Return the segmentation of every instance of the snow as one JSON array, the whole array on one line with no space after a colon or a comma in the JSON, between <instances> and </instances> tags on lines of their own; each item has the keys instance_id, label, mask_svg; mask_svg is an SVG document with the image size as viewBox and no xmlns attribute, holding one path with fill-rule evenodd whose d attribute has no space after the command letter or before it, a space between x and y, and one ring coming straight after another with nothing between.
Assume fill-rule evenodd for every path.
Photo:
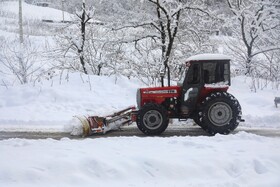
<instances>
[{"instance_id":1,"label":"snow","mask_svg":"<svg viewBox=\"0 0 280 187\"><path fill-rule=\"evenodd\" d=\"M217 135L213 137L172 137L168 138L152 137L141 138L137 137L122 137L76 140L72 140L65 138L58 140L49 139L41 140L12 139L0 141L0 182L2 186L8 186L12 187L17 186L84 186L159 186L163 187L176 186L249 186L260 187L265 186L276 187L280 185L280 139L262 137L251 134L241 132L235 135Z\"/></svg>"},{"instance_id":2,"label":"snow","mask_svg":"<svg viewBox=\"0 0 280 187\"><path fill-rule=\"evenodd\" d=\"M270 138L242 132L236 134L192 137L188 136L180 137L175 136L166 138L156 137L109 137L105 138L71 140L65 137L60 140L46 139L36 140L16 139L0 140L0 186L16 187L33 186L156 186L245 186L263 186L276 187L280 186L280 138ZM120 76L105 77L75 73L70 73L63 76L24 85L0 85L0 131L33 131L56 132L71 132L76 124L74 116L82 116L95 115L104 116L132 105L136 105L136 92L138 87L144 87L139 80ZM274 108L274 98L280 95L280 91L273 89L269 86L254 93L250 88L251 82L250 78L238 76L231 79L232 84L228 91L239 100L242 107L244 121L239 127L280 130L280 108ZM58 21L62 21L62 12L55 9L30 5L23 2L24 20L43 19ZM4 25L5 20L16 19L18 1L11 2L1 2L0 10L12 16L1 20ZM231 59L227 56L220 54L204 54L191 57L186 61L212 59L212 60ZM0 30L0 36L16 38L15 34L9 33L11 24L7 30ZM42 43L42 36L30 37L34 43ZM65 20L71 20L71 15L65 12ZM184 123L174 122L174 125L180 125L184 127Z\"/></svg>"},{"instance_id":3,"label":"snow","mask_svg":"<svg viewBox=\"0 0 280 187\"><path fill-rule=\"evenodd\" d=\"M223 82L221 82L209 84L205 84L204 87L209 88L222 88L229 87L229 82L227 81Z\"/></svg>"},{"instance_id":4,"label":"snow","mask_svg":"<svg viewBox=\"0 0 280 187\"><path fill-rule=\"evenodd\" d=\"M280 91L275 89L268 88L260 89L255 93L250 90L251 79L243 76L239 76L231 79L231 85L228 91L236 97L240 103L242 109L243 117L245 120L244 124L241 123L241 126L253 127L272 128L280 129L280 108L276 108L274 102L274 98L280 95Z\"/></svg>"},{"instance_id":5,"label":"snow","mask_svg":"<svg viewBox=\"0 0 280 187\"><path fill-rule=\"evenodd\" d=\"M34 5L28 4L23 1L22 2L22 9L24 18L29 20L34 19L45 20L62 21L63 17L62 16L62 11L53 8L36 6ZM13 14L17 16L18 14L18 8L14 8L17 7L18 7L18 1L5 2L4 0L4 2L0 2L1 7L0 9L7 14ZM64 12L64 20L67 21L71 21L72 19L72 15L66 12Z\"/></svg>"},{"instance_id":6,"label":"snow","mask_svg":"<svg viewBox=\"0 0 280 187\"><path fill-rule=\"evenodd\" d=\"M71 140L67 138L59 140L48 139L42 140L10 139L0 141L0 183L4 186L75 186L79 185L88 186L208 186L280 186L280 139L263 137L242 132L225 136L219 135L212 137L203 136L193 137L170 137L166 138L154 137L117 137L90 139ZM40 83L5 87L0 87L0 131L68 131L72 128L71 120L74 115L106 115L135 103L137 87L143 87L138 80L124 77L117 77L87 76L79 73L69 74L68 80L57 77L50 81L44 81ZM272 128L279 129L279 120L280 109L274 107L274 96L280 92L269 88L253 93L249 90L250 80L245 77L234 77L229 91L238 99L243 109L243 118L247 121L240 126L253 127Z\"/></svg>"},{"instance_id":7,"label":"snow","mask_svg":"<svg viewBox=\"0 0 280 187\"><path fill-rule=\"evenodd\" d=\"M210 54L206 53L204 54L200 54L192 56L188 58L187 58L186 62L192 61L207 60L228 60L232 59L228 56L223 54Z\"/></svg>"},{"instance_id":8,"label":"snow","mask_svg":"<svg viewBox=\"0 0 280 187\"><path fill-rule=\"evenodd\" d=\"M38 83L36 85L30 84L6 88L5 86L0 87L0 130L12 130L35 131L70 131L72 127L70 124L73 116L84 116L93 115L104 116L125 108L132 105L136 105L136 90L141 85L137 80L131 81L124 77L106 77L81 75L80 73L76 73L72 74L69 74L69 80L60 80L58 76L51 81L46 81L42 84Z\"/></svg>"}]
</instances>

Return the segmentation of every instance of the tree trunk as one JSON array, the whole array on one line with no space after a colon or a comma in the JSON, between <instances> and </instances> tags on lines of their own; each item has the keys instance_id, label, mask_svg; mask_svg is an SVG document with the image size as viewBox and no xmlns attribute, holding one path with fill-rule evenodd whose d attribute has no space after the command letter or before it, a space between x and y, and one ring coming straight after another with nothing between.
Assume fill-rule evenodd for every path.
<instances>
[{"instance_id":1,"label":"tree trunk","mask_svg":"<svg viewBox=\"0 0 280 187\"><path fill-rule=\"evenodd\" d=\"M85 37L86 24L85 9L85 1L83 1L82 6L83 11L81 19L81 31L82 39L80 49L78 51L80 59L80 62L82 66L83 70L85 74L89 74L88 73L85 66L84 56L83 51L84 53L84 47L86 38Z\"/></svg>"}]
</instances>

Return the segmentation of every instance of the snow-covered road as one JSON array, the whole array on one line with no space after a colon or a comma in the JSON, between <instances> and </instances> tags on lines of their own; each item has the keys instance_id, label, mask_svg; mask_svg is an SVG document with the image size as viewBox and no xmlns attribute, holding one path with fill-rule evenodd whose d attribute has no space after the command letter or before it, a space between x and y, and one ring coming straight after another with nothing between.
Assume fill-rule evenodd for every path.
<instances>
[{"instance_id":1,"label":"snow-covered road","mask_svg":"<svg viewBox=\"0 0 280 187\"><path fill-rule=\"evenodd\" d=\"M22 132L14 131L6 132L0 131L0 140L12 138L36 139L43 139L50 138L58 140L64 138L76 139L80 139L80 136L71 136L70 133L64 132L36 132L32 131L28 132ZM165 132L157 137L162 137L183 136L209 136L209 134L197 126L188 126L170 125ZM89 138L115 137L125 136L128 137L134 136L141 137L147 137L141 131L140 132L135 124L130 126L125 126L120 130L108 132L107 134L96 134L92 136L88 137ZM235 134L241 132L245 132L257 135L268 137L275 137L280 138L280 129L260 128L239 127L231 134Z\"/></svg>"}]
</instances>

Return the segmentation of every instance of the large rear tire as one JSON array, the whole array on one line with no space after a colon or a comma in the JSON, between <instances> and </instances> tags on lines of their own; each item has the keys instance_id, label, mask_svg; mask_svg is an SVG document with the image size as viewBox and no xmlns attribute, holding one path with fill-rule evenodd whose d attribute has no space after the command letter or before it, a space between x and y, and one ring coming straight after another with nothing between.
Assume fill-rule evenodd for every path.
<instances>
[{"instance_id":1,"label":"large rear tire","mask_svg":"<svg viewBox=\"0 0 280 187\"><path fill-rule=\"evenodd\" d=\"M195 111L195 114L193 118L193 121L204 130L206 129L205 125L202 121L202 118L200 114L201 114L201 111Z\"/></svg>"},{"instance_id":2,"label":"large rear tire","mask_svg":"<svg viewBox=\"0 0 280 187\"><path fill-rule=\"evenodd\" d=\"M161 105L156 104L152 103L147 103L149 104L145 104L139 111L137 118L137 125L140 131L141 130L144 134L149 135L158 135L165 131L168 125L169 121L168 114L165 108Z\"/></svg>"},{"instance_id":3,"label":"large rear tire","mask_svg":"<svg viewBox=\"0 0 280 187\"><path fill-rule=\"evenodd\" d=\"M237 99L232 95L226 92L214 92L216 93L211 93L202 103L202 110L199 114L199 118L201 123L202 123L202 128L210 134L214 134L218 133L223 134L228 134L232 131L238 126L241 119L242 112L241 111L241 107Z\"/></svg>"}]
</instances>

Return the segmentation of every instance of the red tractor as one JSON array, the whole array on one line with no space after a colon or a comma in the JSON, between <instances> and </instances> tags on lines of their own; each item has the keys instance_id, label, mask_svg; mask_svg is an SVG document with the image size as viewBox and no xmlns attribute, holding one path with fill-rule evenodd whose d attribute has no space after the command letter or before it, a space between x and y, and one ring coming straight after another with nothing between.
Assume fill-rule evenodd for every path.
<instances>
[{"instance_id":1,"label":"red tractor","mask_svg":"<svg viewBox=\"0 0 280 187\"><path fill-rule=\"evenodd\" d=\"M121 125L128 124L136 121L138 128L144 133L148 135L158 135L165 131L169 123L169 119L176 119L183 120L192 119L204 130L211 134L227 134L234 130L242 120L241 117L242 113L240 104L234 96L227 92L230 85L230 58L224 55L210 54L204 54L191 57L187 59L184 72L177 86L170 86L170 79L168 79L168 86L164 87L162 78L162 87L144 88L137 89L137 100L138 110L133 107L129 107L106 117L92 116L85 118L78 118L83 126L83 135L86 136L101 132L105 133L110 130L119 128ZM168 72L168 78L170 78L169 68L167 68Z\"/></svg>"},{"instance_id":2,"label":"red tractor","mask_svg":"<svg viewBox=\"0 0 280 187\"><path fill-rule=\"evenodd\" d=\"M137 103L139 111L137 112L136 121L138 128L144 133L148 135L158 135L165 131L169 123L169 119L177 119L181 120L192 119L203 129L209 133L214 134L218 133L223 134L227 134L234 130L242 120L241 117L242 114L240 105L237 99L227 91L230 85L230 58L224 55L208 54L203 54L191 57L187 59L185 72L177 86L158 87L150 88L140 88L137 92Z\"/></svg>"}]
</instances>

